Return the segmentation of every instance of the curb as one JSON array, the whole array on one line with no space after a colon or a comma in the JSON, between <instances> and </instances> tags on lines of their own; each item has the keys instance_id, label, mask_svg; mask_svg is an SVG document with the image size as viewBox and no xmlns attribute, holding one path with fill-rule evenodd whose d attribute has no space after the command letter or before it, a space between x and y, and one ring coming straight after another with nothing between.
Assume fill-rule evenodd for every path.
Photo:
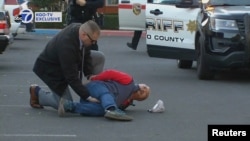
<instances>
[{"instance_id":1,"label":"curb","mask_svg":"<svg viewBox=\"0 0 250 141\"><path fill-rule=\"evenodd\" d=\"M127 36L132 37L134 33L134 31L130 31L120 30L101 30L101 35L104 36ZM144 37L146 36L146 32L144 30L141 36Z\"/></svg>"},{"instance_id":2,"label":"curb","mask_svg":"<svg viewBox=\"0 0 250 141\"><path fill-rule=\"evenodd\" d=\"M101 30L101 36L127 36L132 37L134 32L134 31L117 30L116 30ZM31 32L31 34L38 35L54 35L58 33L61 29L35 29L35 32ZM142 34L142 37L145 37L146 33L145 30Z\"/></svg>"},{"instance_id":3,"label":"curb","mask_svg":"<svg viewBox=\"0 0 250 141\"><path fill-rule=\"evenodd\" d=\"M35 32L30 32L30 34L41 35L54 35L58 33L61 29L35 29Z\"/></svg>"}]
</instances>

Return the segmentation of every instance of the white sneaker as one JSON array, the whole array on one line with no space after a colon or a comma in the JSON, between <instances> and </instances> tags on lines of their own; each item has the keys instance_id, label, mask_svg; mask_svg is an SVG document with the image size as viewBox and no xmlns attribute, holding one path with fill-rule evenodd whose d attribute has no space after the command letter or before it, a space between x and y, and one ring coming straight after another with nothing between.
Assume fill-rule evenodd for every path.
<instances>
[{"instance_id":1,"label":"white sneaker","mask_svg":"<svg viewBox=\"0 0 250 141\"><path fill-rule=\"evenodd\" d=\"M107 110L104 116L105 118L113 120L126 121L130 121L134 119L130 116L126 115L126 113L119 109L117 109L112 111L111 110Z\"/></svg>"}]
</instances>

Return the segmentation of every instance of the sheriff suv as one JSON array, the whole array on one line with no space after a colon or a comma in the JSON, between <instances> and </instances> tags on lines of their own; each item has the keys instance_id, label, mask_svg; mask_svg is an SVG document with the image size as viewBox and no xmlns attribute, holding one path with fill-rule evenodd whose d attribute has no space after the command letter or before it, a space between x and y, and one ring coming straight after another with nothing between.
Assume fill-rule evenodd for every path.
<instances>
[{"instance_id":1,"label":"sheriff suv","mask_svg":"<svg viewBox=\"0 0 250 141\"><path fill-rule=\"evenodd\" d=\"M178 68L191 68L194 60L197 62L197 77L204 80L213 79L216 72L222 70L250 68L250 0L190 0L149 0L146 6L147 47L149 56L154 57L163 58L178 59Z\"/></svg>"},{"instance_id":2,"label":"sheriff suv","mask_svg":"<svg viewBox=\"0 0 250 141\"><path fill-rule=\"evenodd\" d=\"M0 11L0 54L2 54L10 43L13 42L13 37L10 31L10 26L11 26L10 22L9 15L8 11Z\"/></svg>"},{"instance_id":3,"label":"sheriff suv","mask_svg":"<svg viewBox=\"0 0 250 141\"><path fill-rule=\"evenodd\" d=\"M198 13L197 20L197 30L195 40L195 48L197 59L197 70L198 78L203 79L212 79L214 76L216 70L224 69L241 68L250 68L250 0L203 0L201 8L201 12Z\"/></svg>"},{"instance_id":4,"label":"sheriff suv","mask_svg":"<svg viewBox=\"0 0 250 141\"><path fill-rule=\"evenodd\" d=\"M245 68L250 69L250 0L119 0L118 12L119 14L119 23L120 29L131 30L146 30L146 38L147 52L150 57L176 59L178 67L182 69L187 69L192 67L195 60L197 64L197 75L199 79L213 79L216 71L227 69L228 70L238 68L240 69Z\"/></svg>"}]
</instances>

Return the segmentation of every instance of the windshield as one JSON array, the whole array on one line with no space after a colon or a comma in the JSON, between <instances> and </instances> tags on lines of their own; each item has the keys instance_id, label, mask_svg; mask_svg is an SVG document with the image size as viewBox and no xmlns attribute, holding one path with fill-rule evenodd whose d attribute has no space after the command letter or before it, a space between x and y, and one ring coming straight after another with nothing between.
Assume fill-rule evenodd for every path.
<instances>
[{"instance_id":1,"label":"windshield","mask_svg":"<svg viewBox=\"0 0 250 141\"><path fill-rule=\"evenodd\" d=\"M222 5L226 6L228 5L231 6L229 5L238 6L246 5L250 6L250 0L210 0L208 4L211 5Z\"/></svg>"},{"instance_id":2,"label":"windshield","mask_svg":"<svg viewBox=\"0 0 250 141\"><path fill-rule=\"evenodd\" d=\"M4 12L0 12L0 20L4 20L5 19L5 15Z\"/></svg>"},{"instance_id":3,"label":"windshield","mask_svg":"<svg viewBox=\"0 0 250 141\"><path fill-rule=\"evenodd\" d=\"M152 0L152 3L159 4L175 4L175 1L177 0Z\"/></svg>"},{"instance_id":4,"label":"windshield","mask_svg":"<svg viewBox=\"0 0 250 141\"><path fill-rule=\"evenodd\" d=\"M183 0L148 0L148 3L158 4L165 5L176 5L176 3L179 3ZM192 2L192 6L198 6L200 0L192 0L194 1L190 1Z\"/></svg>"}]
</instances>

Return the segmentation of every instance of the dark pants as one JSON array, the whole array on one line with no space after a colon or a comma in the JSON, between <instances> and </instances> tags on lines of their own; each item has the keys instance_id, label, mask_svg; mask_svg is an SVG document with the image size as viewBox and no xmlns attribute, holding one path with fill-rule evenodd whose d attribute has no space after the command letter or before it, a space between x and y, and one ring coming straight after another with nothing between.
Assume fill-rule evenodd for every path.
<instances>
[{"instance_id":1,"label":"dark pants","mask_svg":"<svg viewBox=\"0 0 250 141\"><path fill-rule=\"evenodd\" d=\"M132 40L132 45L136 50L138 45L138 44L141 37L142 31L136 31L138 30L134 31L134 34Z\"/></svg>"}]
</instances>

